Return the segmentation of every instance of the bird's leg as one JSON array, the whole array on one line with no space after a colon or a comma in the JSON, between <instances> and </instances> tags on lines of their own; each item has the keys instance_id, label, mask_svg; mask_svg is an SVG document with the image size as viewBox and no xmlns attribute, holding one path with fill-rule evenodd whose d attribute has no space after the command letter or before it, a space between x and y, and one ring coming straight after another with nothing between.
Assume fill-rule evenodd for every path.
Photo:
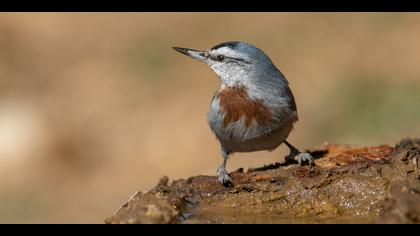
<instances>
[{"instance_id":1,"label":"bird's leg","mask_svg":"<svg viewBox=\"0 0 420 236\"><path fill-rule=\"evenodd\" d=\"M226 170L226 163L230 153L226 151L222 148L221 153L223 157L223 164L220 166L219 167L217 171L218 175L218 181L222 183L223 185L223 186L227 187L232 185L232 180L228 174L228 173Z\"/></svg>"},{"instance_id":2,"label":"bird's leg","mask_svg":"<svg viewBox=\"0 0 420 236\"><path fill-rule=\"evenodd\" d=\"M312 156L308 153L302 153L296 148L288 142L286 141L283 142L288 146L288 147L290 150L290 154L286 157L286 161L288 161L293 160L298 162L300 166L301 164L302 166L302 162L308 161L308 162L311 166L314 162L314 160Z\"/></svg>"}]
</instances>

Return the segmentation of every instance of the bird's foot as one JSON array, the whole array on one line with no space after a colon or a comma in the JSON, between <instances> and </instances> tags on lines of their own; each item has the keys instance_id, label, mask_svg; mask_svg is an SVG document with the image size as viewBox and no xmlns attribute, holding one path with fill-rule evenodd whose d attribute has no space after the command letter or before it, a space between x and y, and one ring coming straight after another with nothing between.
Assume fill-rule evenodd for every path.
<instances>
[{"instance_id":1,"label":"bird's foot","mask_svg":"<svg viewBox=\"0 0 420 236\"><path fill-rule=\"evenodd\" d=\"M223 165L221 165L218 169L217 171L218 175L218 181L224 185L222 186L229 187L233 185L233 184L232 180L228 174L228 173Z\"/></svg>"},{"instance_id":2,"label":"bird's foot","mask_svg":"<svg viewBox=\"0 0 420 236\"><path fill-rule=\"evenodd\" d=\"M314 158L308 153L301 153L297 154L294 158L299 164L300 165L302 165L303 162L308 162L310 166L311 165L314 163Z\"/></svg>"},{"instance_id":3,"label":"bird's foot","mask_svg":"<svg viewBox=\"0 0 420 236\"><path fill-rule=\"evenodd\" d=\"M314 164L314 158L308 153L301 153L297 151L293 150L295 151L291 151L291 152L286 158L286 162L298 162L298 164L302 166L304 162L308 162L309 166L310 165Z\"/></svg>"}]
</instances>

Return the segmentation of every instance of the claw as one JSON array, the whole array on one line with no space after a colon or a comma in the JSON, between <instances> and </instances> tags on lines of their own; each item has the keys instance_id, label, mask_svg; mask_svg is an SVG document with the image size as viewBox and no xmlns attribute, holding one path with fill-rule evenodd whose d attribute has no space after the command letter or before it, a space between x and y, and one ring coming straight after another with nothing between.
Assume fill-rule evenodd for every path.
<instances>
[{"instance_id":1,"label":"claw","mask_svg":"<svg viewBox=\"0 0 420 236\"><path fill-rule=\"evenodd\" d=\"M308 165L312 165L314 162L314 158L308 153L299 153L299 154L295 156L295 160L298 161L299 165L301 165L303 164L301 163L306 161L310 164Z\"/></svg>"},{"instance_id":2,"label":"claw","mask_svg":"<svg viewBox=\"0 0 420 236\"><path fill-rule=\"evenodd\" d=\"M222 186L228 187L232 186L232 180L228 174L228 173L223 165L219 167L217 171L218 173L218 181L224 185Z\"/></svg>"}]
</instances>

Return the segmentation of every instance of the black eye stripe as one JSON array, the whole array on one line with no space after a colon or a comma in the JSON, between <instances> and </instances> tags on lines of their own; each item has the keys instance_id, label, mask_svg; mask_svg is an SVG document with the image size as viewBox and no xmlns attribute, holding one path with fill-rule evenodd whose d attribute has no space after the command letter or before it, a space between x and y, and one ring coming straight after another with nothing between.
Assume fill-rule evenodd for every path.
<instances>
[{"instance_id":1,"label":"black eye stripe","mask_svg":"<svg viewBox=\"0 0 420 236\"><path fill-rule=\"evenodd\" d=\"M214 61L219 61L218 58L220 56L224 57L223 58L223 61L227 62L231 62L239 64L239 62L242 62L247 64L251 64L250 62L244 59L239 58L229 57L222 55L219 55L221 54L215 56L209 55L209 58Z\"/></svg>"},{"instance_id":2,"label":"black eye stripe","mask_svg":"<svg viewBox=\"0 0 420 236\"><path fill-rule=\"evenodd\" d=\"M247 64L249 64L251 63L243 59L239 58L230 58L234 60L243 62Z\"/></svg>"}]
</instances>

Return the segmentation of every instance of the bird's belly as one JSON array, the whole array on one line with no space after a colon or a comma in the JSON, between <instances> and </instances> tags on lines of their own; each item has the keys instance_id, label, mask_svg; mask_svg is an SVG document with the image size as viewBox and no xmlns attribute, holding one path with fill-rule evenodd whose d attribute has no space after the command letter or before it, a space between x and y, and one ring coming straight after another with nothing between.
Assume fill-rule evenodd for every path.
<instances>
[{"instance_id":1,"label":"bird's belly","mask_svg":"<svg viewBox=\"0 0 420 236\"><path fill-rule=\"evenodd\" d=\"M277 129L266 135L265 135L251 139L245 140L225 140L221 139L220 141L223 147L228 150L232 152L247 152L265 150L272 150L278 147L286 139L290 132L292 128L292 123L290 125L283 127Z\"/></svg>"},{"instance_id":2,"label":"bird's belly","mask_svg":"<svg viewBox=\"0 0 420 236\"><path fill-rule=\"evenodd\" d=\"M226 151L233 152L248 152L264 150L273 150L279 146L287 138L291 131L294 123L290 122L268 133L263 134L259 136L248 139L246 137L242 138L238 137L234 138L231 136L226 136L226 133L218 134L217 131L215 133L222 146Z\"/></svg>"}]
</instances>

